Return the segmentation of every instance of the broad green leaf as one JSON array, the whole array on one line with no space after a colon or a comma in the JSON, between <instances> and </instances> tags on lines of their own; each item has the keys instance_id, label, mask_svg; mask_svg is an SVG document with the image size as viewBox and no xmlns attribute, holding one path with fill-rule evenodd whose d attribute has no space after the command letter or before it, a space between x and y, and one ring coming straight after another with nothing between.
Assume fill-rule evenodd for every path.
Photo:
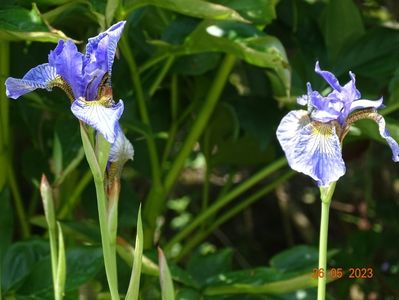
<instances>
[{"instance_id":1,"label":"broad green leaf","mask_svg":"<svg viewBox=\"0 0 399 300\"><path fill-rule=\"evenodd\" d=\"M276 269L280 270L284 272L291 271L296 271L300 270L309 271L312 267L317 266L318 256L318 250L315 248L307 246L296 246L285 251L281 252L271 258L270 265Z\"/></svg>"},{"instance_id":2,"label":"broad green leaf","mask_svg":"<svg viewBox=\"0 0 399 300\"><path fill-rule=\"evenodd\" d=\"M196 54L206 52L222 52L232 54L244 60L249 63L259 67L269 68L277 74L283 84L287 95L289 94L290 82L290 71L284 47L278 39L272 36L266 35L252 26L245 24L228 21L223 21L207 20L200 23L192 33L186 37L185 42L181 45L172 45L163 41L151 41L155 45L159 45L161 54L165 52L175 55L181 55Z\"/></svg>"},{"instance_id":3,"label":"broad green leaf","mask_svg":"<svg viewBox=\"0 0 399 300\"><path fill-rule=\"evenodd\" d=\"M220 4L233 9L237 11L242 17L254 23L259 24L266 25L276 18L276 6L279 0L244 0L246 1L238 0L212 0L212 2Z\"/></svg>"},{"instance_id":4,"label":"broad green leaf","mask_svg":"<svg viewBox=\"0 0 399 300\"><path fill-rule=\"evenodd\" d=\"M48 256L49 252L48 243L44 241L36 240L31 240L29 241L18 242L9 247L4 257L2 273L2 284L1 284L3 291L6 291L17 288L32 271L38 262ZM50 262L48 258L48 267L50 271L49 276L51 284L51 275Z\"/></svg>"},{"instance_id":5,"label":"broad green leaf","mask_svg":"<svg viewBox=\"0 0 399 300\"><path fill-rule=\"evenodd\" d=\"M137 220L137 229L135 247L133 255L134 259L133 260L133 265L128 290L126 295L126 299L131 300L135 300L139 298L140 281L142 264L143 256L143 232L141 216L141 205L139 208Z\"/></svg>"},{"instance_id":6,"label":"broad green leaf","mask_svg":"<svg viewBox=\"0 0 399 300\"><path fill-rule=\"evenodd\" d=\"M59 30L50 29L46 26L40 14L34 5L31 11L20 7L0 8L0 39L12 41L31 41L50 42L57 43L59 39L65 39L68 37Z\"/></svg>"},{"instance_id":7,"label":"broad green leaf","mask_svg":"<svg viewBox=\"0 0 399 300\"><path fill-rule=\"evenodd\" d=\"M131 0L125 2L125 10L128 15L130 11L138 9L140 7L148 5L153 5L162 8L174 11L184 15L200 18L208 19L231 20L245 22L245 19L241 17L239 13L234 10L224 6L201 0Z\"/></svg>"},{"instance_id":8,"label":"broad green leaf","mask_svg":"<svg viewBox=\"0 0 399 300\"><path fill-rule=\"evenodd\" d=\"M208 279L219 274L223 272L227 272L231 270L233 251L230 249L224 249L215 253L211 253L207 254L196 253L192 255L188 263L187 268L188 272L202 285L206 283Z\"/></svg>"},{"instance_id":9,"label":"broad green leaf","mask_svg":"<svg viewBox=\"0 0 399 300\"><path fill-rule=\"evenodd\" d=\"M325 40L328 49L333 60L337 59L337 57L342 48L351 44L364 34L365 30L360 13L358 9L352 0L334 0L329 2L326 8Z\"/></svg>"},{"instance_id":10,"label":"broad green leaf","mask_svg":"<svg viewBox=\"0 0 399 300\"><path fill-rule=\"evenodd\" d=\"M175 298L174 286L173 285L172 276L167 263L166 259L162 250L158 247L159 264L160 272L160 281L162 296L162 300L174 300Z\"/></svg>"}]
</instances>

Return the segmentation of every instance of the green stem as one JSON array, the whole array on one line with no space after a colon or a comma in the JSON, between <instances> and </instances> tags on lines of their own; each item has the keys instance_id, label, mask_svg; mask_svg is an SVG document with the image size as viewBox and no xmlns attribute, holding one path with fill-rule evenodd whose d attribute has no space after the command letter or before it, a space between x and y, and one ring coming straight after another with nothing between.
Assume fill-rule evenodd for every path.
<instances>
[{"instance_id":1,"label":"green stem","mask_svg":"<svg viewBox=\"0 0 399 300\"><path fill-rule=\"evenodd\" d=\"M30 236L30 227L28 218L25 213L25 212L21 195L19 191L19 190L15 176L14 170L10 164L8 168L9 170L8 175L8 179L11 190L13 197L19 223L20 223L21 233L23 238L26 238Z\"/></svg>"},{"instance_id":2,"label":"green stem","mask_svg":"<svg viewBox=\"0 0 399 300\"><path fill-rule=\"evenodd\" d=\"M109 232L107 211L108 199L105 190L104 178L105 168L109 153L110 144L101 136L96 137L96 152L93 148L93 140L88 134L92 129L88 130L86 126L82 122L80 123L82 141L85 155L93 175L95 185L99 220L103 255L105 269L112 300L119 300L116 260L115 248L116 241L111 239L110 230Z\"/></svg>"},{"instance_id":3,"label":"green stem","mask_svg":"<svg viewBox=\"0 0 399 300\"><path fill-rule=\"evenodd\" d=\"M174 61L174 57L172 56L168 57L168 58L160 72L159 72L157 77L155 79L149 90L149 93L150 97L154 95L160 84L162 82L173 63Z\"/></svg>"},{"instance_id":4,"label":"green stem","mask_svg":"<svg viewBox=\"0 0 399 300\"><path fill-rule=\"evenodd\" d=\"M167 53L166 53L152 57L142 64L139 69L139 74L140 74L147 70L153 66L157 64L163 60L169 57L169 54Z\"/></svg>"},{"instance_id":5,"label":"green stem","mask_svg":"<svg viewBox=\"0 0 399 300\"><path fill-rule=\"evenodd\" d=\"M213 83L198 115L190 131L190 133L186 139L181 149L165 179L165 183L164 185L166 194L171 190L180 173L181 168L182 168L194 145L198 140L209 120L218 101L232 69L236 61L235 56L227 54L220 67Z\"/></svg>"},{"instance_id":6,"label":"green stem","mask_svg":"<svg viewBox=\"0 0 399 300\"><path fill-rule=\"evenodd\" d=\"M105 193L104 184L104 180L95 180L95 184L97 200L100 228L104 261L105 268L108 282L110 290L112 300L119 300L118 286L116 264L116 258L115 253L112 253L112 249L116 247L115 245L116 241L112 241L108 228L107 219L107 198Z\"/></svg>"},{"instance_id":7,"label":"green stem","mask_svg":"<svg viewBox=\"0 0 399 300\"><path fill-rule=\"evenodd\" d=\"M178 127L177 121L178 105L179 100L178 95L178 79L176 74L172 75L170 90L171 88L171 117L172 121L171 123L171 127L169 131L168 137L165 148L162 158L162 167L164 168L167 160L174 144L177 131Z\"/></svg>"},{"instance_id":8,"label":"green stem","mask_svg":"<svg viewBox=\"0 0 399 300\"><path fill-rule=\"evenodd\" d=\"M150 244L149 238L153 236L155 229L156 218L161 214L165 203L164 198L169 193L177 179L184 164L187 158L191 152L194 145L198 140L207 124L219 99L227 80L236 60L233 55L226 55L226 56L218 71L216 78L212 86L192 127L188 136L184 142L180 151L166 176L162 192L157 185L153 185L153 189L151 191L149 196L146 201L143 214L148 226L145 235L145 245L147 248Z\"/></svg>"},{"instance_id":9,"label":"green stem","mask_svg":"<svg viewBox=\"0 0 399 300\"><path fill-rule=\"evenodd\" d=\"M132 78L134 88L141 118L144 124L145 124L151 128L150 124L150 120L147 109L145 101L145 97L143 91L142 86L137 67L134 57L129 47L128 42L124 36L121 39L120 45L121 51L125 58L128 64ZM156 149L156 145L152 135L147 135L146 139L149 152L152 172L153 184L157 186L161 186L161 179L160 166L158 157Z\"/></svg>"},{"instance_id":10,"label":"green stem","mask_svg":"<svg viewBox=\"0 0 399 300\"><path fill-rule=\"evenodd\" d=\"M322 209L321 212L320 230L319 249L319 262L318 266L319 270L318 283L318 293L317 300L325 300L326 289L327 275L327 248L328 234L329 214L329 210L332 196L335 190L336 182L332 182L328 187L321 187L320 189Z\"/></svg>"},{"instance_id":11,"label":"green stem","mask_svg":"<svg viewBox=\"0 0 399 300\"><path fill-rule=\"evenodd\" d=\"M215 220L205 231L201 231L195 236L190 238L185 244L185 246L179 254L179 255L176 259L177 261L184 257L188 253L197 245L216 229L249 206L250 205L273 190L279 185L294 175L294 172L290 170L280 177L267 185L249 197L245 199L231 209L224 213Z\"/></svg>"},{"instance_id":12,"label":"green stem","mask_svg":"<svg viewBox=\"0 0 399 300\"><path fill-rule=\"evenodd\" d=\"M274 172L285 166L287 162L285 158L280 158L264 168L245 181L228 193L223 196L217 200L210 206L206 210L202 212L193 220L181 231L172 238L166 246L165 249L170 250L172 246L180 241L186 237L198 226L205 220L213 215L218 211L229 203L234 199L246 191L260 181Z\"/></svg>"}]
</instances>

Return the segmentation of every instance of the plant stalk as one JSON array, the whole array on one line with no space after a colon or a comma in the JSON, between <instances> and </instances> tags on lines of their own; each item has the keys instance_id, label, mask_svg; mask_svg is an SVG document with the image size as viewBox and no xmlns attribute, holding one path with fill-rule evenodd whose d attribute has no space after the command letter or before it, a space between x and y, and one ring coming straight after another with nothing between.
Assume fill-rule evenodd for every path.
<instances>
[{"instance_id":1,"label":"plant stalk","mask_svg":"<svg viewBox=\"0 0 399 300\"><path fill-rule=\"evenodd\" d=\"M332 182L329 187L321 187L320 189L322 209L321 210L320 232L319 247L318 280L318 287L317 300L325 300L327 276L328 272L327 267L327 250L328 234L329 214L329 210L332 196L335 190L336 182Z\"/></svg>"}]
</instances>

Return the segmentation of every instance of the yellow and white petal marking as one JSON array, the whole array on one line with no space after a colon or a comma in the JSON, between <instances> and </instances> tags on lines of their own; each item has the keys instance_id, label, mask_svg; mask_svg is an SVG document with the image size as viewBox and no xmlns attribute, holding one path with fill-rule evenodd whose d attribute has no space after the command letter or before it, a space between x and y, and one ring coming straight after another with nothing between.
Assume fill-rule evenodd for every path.
<instances>
[{"instance_id":1,"label":"yellow and white petal marking","mask_svg":"<svg viewBox=\"0 0 399 300\"><path fill-rule=\"evenodd\" d=\"M282 147L285 153L289 164L292 169L310 176L318 182L319 186L326 186L341 177L345 172L345 165L342 158L341 145L333 123L311 122L306 111L299 110L288 113L282 120L277 130L277 136Z\"/></svg>"},{"instance_id":2,"label":"yellow and white petal marking","mask_svg":"<svg viewBox=\"0 0 399 300\"><path fill-rule=\"evenodd\" d=\"M92 127L102 134L107 141L114 144L117 134L117 130L118 122L123 112L124 107L122 99L117 103L111 103L114 101L103 98L97 101L86 101L82 98L79 98L72 103L71 110L74 115L80 120Z\"/></svg>"}]
</instances>

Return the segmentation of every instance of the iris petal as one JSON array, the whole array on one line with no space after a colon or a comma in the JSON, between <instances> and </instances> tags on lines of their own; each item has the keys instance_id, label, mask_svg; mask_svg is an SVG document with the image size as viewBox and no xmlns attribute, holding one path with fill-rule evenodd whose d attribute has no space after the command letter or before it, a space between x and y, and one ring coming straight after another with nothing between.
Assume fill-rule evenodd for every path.
<instances>
[{"instance_id":1,"label":"iris petal","mask_svg":"<svg viewBox=\"0 0 399 300\"><path fill-rule=\"evenodd\" d=\"M80 120L84 122L95 129L102 134L107 141L113 144L117 136L117 129L118 121L122 114L124 107L122 99L118 103L114 103L112 106L108 107L96 101L84 101L80 99L76 99L72 104L71 109L73 114Z\"/></svg>"},{"instance_id":2,"label":"iris petal","mask_svg":"<svg viewBox=\"0 0 399 300\"><path fill-rule=\"evenodd\" d=\"M383 104L383 98L379 98L381 99L375 101L369 100L365 100L363 99L354 101L351 105L350 108L350 112L361 109L373 108L377 109L382 108Z\"/></svg>"},{"instance_id":3,"label":"iris petal","mask_svg":"<svg viewBox=\"0 0 399 300\"><path fill-rule=\"evenodd\" d=\"M95 37L88 39L88 43L86 47L85 64L85 69L99 68L107 72L111 75L113 63L118 42L121 36L126 21L120 21L112 26L106 31L101 33Z\"/></svg>"},{"instance_id":4,"label":"iris petal","mask_svg":"<svg viewBox=\"0 0 399 300\"><path fill-rule=\"evenodd\" d=\"M332 72L326 71L320 69L319 63L317 60L315 67L315 72L322 76L328 83L332 88L340 92L342 89L341 85L340 85L338 80Z\"/></svg>"},{"instance_id":5,"label":"iris petal","mask_svg":"<svg viewBox=\"0 0 399 300\"><path fill-rule=\"evenodd\" d=\"M83 54L78 51L75 44L71 41L66 41L60 40L57 46L54 50L50 52L49 57L49 62L50 66L54 67L59 75L68 83L72 90L74 97L77 98L84 96L84 84L82 72L83 62Z\"/></svg>"},{"instance_id":6,"label":"iris petal","mask_svg":"<svg viewBox=\"0 0 399 300\"><path fill-rule=\"evenodd\" d=\"M58 79L57 78L57 73L55 69L48 64L42 64L33 68L25 74L22 79L11 78L13 77L8 78L5 83L6 87L6 93L8 97L15 99L38 88L45 89L49 91L52 89L54 80Z\"/></svg>"},{"instance_id":7,"label":"iris petal","mask_svg":"<svg viewBox=\"0 0 399 300\"><path fill-rule=\"evenodd\" d=\"M399 161L399 146L397 142L392 138L389 131L386 127L386 123L384 119L380 114L376 113L375 114L374 121L378 124L379 130L380 135L386 140L392 152L392 159L395 163Z\"/></svg>"},{"instance_id":8,"label":"iris petal","mask_svg":"<svg viewBox=\"0 0 399 300\"><path fill-rule=\"evenodd\" d=\"M123 164L129 159L133 160L134 152L133 146L130 142L126 137L119 125L118 123L117 126L117 135L115 140L110 149L109 157L109 161L112 162L118 162Z\"/></svg>"},{"instance_id":9,"label":"iris petal","mask_svg":"<svg viewBox=\"0 0 399 300\"><path fill-rule=\"evenodd\" d=\"M335 132L335 127L330 123L311 122L305 111L293 111L287 114L282 120L277 130L277 137L286 155L290 168L308 175L318 182L319 186L327 186L338 179L345 174L345 165L342 158L340 141Z\"/></svg>"}]
</instances>

